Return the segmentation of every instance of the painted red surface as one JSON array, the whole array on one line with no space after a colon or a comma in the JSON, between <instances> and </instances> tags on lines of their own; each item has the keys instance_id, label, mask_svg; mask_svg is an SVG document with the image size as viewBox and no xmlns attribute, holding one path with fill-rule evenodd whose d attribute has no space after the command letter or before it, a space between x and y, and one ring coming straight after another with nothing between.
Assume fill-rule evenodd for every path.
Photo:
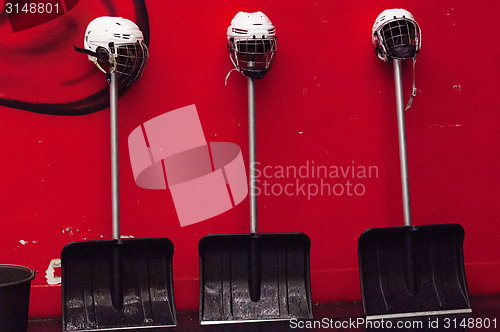
<instances>
[{"instance_id":1,"label":"painted red surface","mask_svg":"<svg viewBox=\"0 0 500 332\"><path fill-rule=\"evenodd\" d=\"M256 86L258 157L262 193L258 198L260 232L304 232L312 238L311 269L313 302L357 300L361 299L357 265L357 238L366 228L403 225L395 101L392 66L377 59L370 41L371 24L383 9L402 6L411 12L421 26L423 39L416 70L417 96L406 114L406 125L413 224L460 223L466 230L464 253L470 293L500 293L500 239L499 235L500 165L500 118L497 85L500 44L493 40L500 3L458 0L434 1L254 1L249 5L242 1L146 1L150 32L150 60L142 78L119 98L121 222L122 235L138 237L168 236L175 244L174 275L177 309L196 309L198 305L198 239L207 234L249 232L249 198L229 211L201 223L181 228L168 190L145 190L134 183L127 147L127 137L133 129L153 117L190 104L196 104L207 141L234 142L241 147L245 161L248 155L246 78L234 72L224 87L224 78L232 67L226 46L225 30L237 11L264 11L276 26L279 45L274 67ZM0 16L0 97L4 102L0 108L0 212L0 262L26 265L39 271L32 287L31 316L57 316L61 313L60 286L48 285L44 274L51 260L59 258L62 247L72 241L111 238L109 108L80 117L39 114L13 107L5 99L36 103L65 103L79 100L107 88L103 76L84 55L74 52L72 45L81 47L86 26L93 18L111 13L134 19L136 10L128 0L114 3L82 0L66 15L34 28L13 34L3 12ZM340 178L320 178L312 175L312 166L338 167ZM307 191L326 183L346 190L339 196L322 191L308 198ZM405 99L411 91L411 61L404 62ZM310 166L297 176L281 177L279 168ZM343 179L342 170L355 166L357 171ZM372 166L371 176L359 172ZM278 191L288 186L288 194Z\"/></svg>"}]
</instances>

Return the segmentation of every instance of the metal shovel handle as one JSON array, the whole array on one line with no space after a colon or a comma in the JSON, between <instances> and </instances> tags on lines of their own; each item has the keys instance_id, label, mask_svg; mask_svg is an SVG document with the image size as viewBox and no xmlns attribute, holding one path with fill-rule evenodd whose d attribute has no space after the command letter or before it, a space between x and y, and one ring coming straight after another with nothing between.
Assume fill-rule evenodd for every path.
<instances>
[{"instance_id":1,"label":"metal shovel handle","mask_svg":"<svg viewBox=\"0 0 500 332\"><path fill-rule=\"evenodd\" d=\"M256 179L256 140L255 117L255 97L254 80L248 76L248 105L249 127L249 166L250 188L250 217L251 221L250 228L250 232L254 235L258 235L257 212L257 204Z\"/></svg>"},{"instance_id":2,"label":"metal shovel handle","mask_svg":"<svg viewBox=\"0 0 500 332\"><path fill-rule=\"evenodd\" d=\"M118 93L116 72L112 72L110 75L109 92L110 90L110 112L111 134L111 165L112 187L112 235L114 240L120 240L119 202L119 174L118 151L118 140L117 117L117 107Z\"/></svg>"},{"instance_id":3,"label":"metal shovel handle","mask_svg":"<svg viewBox=\"0 0 500 332\"><path fill-rule=\"evenodd\" d=\"M120 227L119 204L119 179L118 144L117 111L118 89L118 85L116 76L116 72L112 72L109 79L110 103L111 143L111 159L112 213L112 238L120 243ZM124 302L123 297L122 263L120 249L119 245L113 248L113 253L111 261L112 271L110 283L111 289L111 295L113 307L118 311L122 310Z\"/></svg>"},{"instance_id":4,"label":"metal shovel handle","mask_svg":"<svg viewBox=\"0 0 500 332\"><path fill-rule=\"evenodd\" d=\"M403 93L402 84L401 63L401 59L394 59L393 62L395 85L396 98L397 108L398 130L399 142L400 164L402 191L403 200L404 220L404 226L412 226L411 217L410 196L409 191L408 168L407 161L406 144L405 127L404 112Z\"/></svg>"},{"instance_id":5,"label":"metal shovel handle","mask_svg":"<svg viewBox=\"0 0 500 332\"><path fill-rule=\"evenodd\" d=\"M404 226L412 226L409 187L409 182L407 161L405 128L403 95L401 67L401 60L395 58L393 61L397 109L398 129L401 177L404 215ZM418 291L416 279L416 274L414 242L411 233L407 233L404 240L406 245L405 250L406 259L405 260L405 271L406 289L410 295L416 295Z\"/></svg>"},{"instance_id":6,"label":"metal shovel handle","mask_svg":"<svg viewBox=\"0 0 500 332\"><path fill-rule=\"evenodd\" d=\"M248 280L250 297L253 302L257 302L260 300L261 284L261 269L260 248L258 234L257 212L256 171L256 140L255 117L255 97L254 80L248 76L248 103L249 125L249 163L250 185L250 229L251 235L249 251L249 271Z\"/></svg>"}]
</instances>

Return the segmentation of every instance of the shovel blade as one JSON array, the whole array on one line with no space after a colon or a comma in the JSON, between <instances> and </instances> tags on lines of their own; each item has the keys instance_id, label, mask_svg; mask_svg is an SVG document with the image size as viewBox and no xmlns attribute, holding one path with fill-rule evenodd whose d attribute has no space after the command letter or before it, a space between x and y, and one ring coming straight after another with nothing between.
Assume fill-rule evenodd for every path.
<instances>
[{"instance_id":1,"label":"shovel blade","mask_svg":"<svg viewBox=\"0 0 500 332\"><path fill-rule=\"evenodd\" d=\"M261 233L256 237L249 234L236 234L208 235L202 238L199 243L200 275L200 324L211 324L276 320L288 320L292 318L312 318L310 274L310 249L311 243L309 237L302 233ZM256 303L251 299L250 280L253 276L251 264L260 263L260 281L254 284L260 285L260 296ZM260 259L252 259L254 246L256 241Z\"/></svg>"},{"instance_id":2,"label":"shovel blade","mask_svg":"<svg viewBox=\"0 0 500 332\"><path fill-rule=\"evenodd\" d=\"M463 244L465 233L463 227L458 224L443 224L441 225L431 225L383 228L375 228L365 231L358 240L358 253L361 287L364 312L367 317L390 318L405 317L414 315L461 314L471 312L464 265L463 250Z\"/></svg>"},{"instance_id":3,"label":"shovel blade","mask_svg":"<svg viewBox=\"0 0 500 332\"><path fill-rule=\"evenodd\" d=\"M74 242L65 246L61 253L63 331L89 331L121 328L171 326L177 325L173 286L172 260L174 248L172 242L166 238L155 238L151 239L132 239Z\"/></svg>"}]
</instances>

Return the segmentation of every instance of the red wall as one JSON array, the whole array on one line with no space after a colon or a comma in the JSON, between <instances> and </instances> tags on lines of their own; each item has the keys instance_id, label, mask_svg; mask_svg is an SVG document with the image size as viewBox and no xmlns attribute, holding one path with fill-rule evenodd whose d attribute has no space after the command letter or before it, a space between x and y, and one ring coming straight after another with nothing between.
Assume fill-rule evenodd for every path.
<instances>
[{"instance_id":1,"label":"red wall","mask_svg":"<svg viewBox=\"0 0 500 332\"><path fill-rule=\"evenodd\" d=\"M499 2L454 0L440 1L251 1L188 1L146 1L150 33L150 59L143 77L119 98L121 220L122 234L137 237L169 237L175 245L174 274L177 309L196 309L198 305L198 241L206 234L249 232L249 198L228 212L181 229L169 190L144 190L135 185L128 154L127 137L133 129L153 117L190 104L196 104L207 141L224 141L239 144L246 162L248 154L246 78L234 72L224 87L224 78L232 67L226 46L225 30L237 11L264 11L276 26L279 43L275 64L266 77L256 82L258 169L305 165L346 167L375 166L371 178L322 179L330 184L360 184L357 194L304 196L300 191L290 195L259 195L259 229L263 232L304 232L312 238L311 269L313 302L357 300L361 299L357 265L357 238L366 228L403 225L395 101L392 66L377 59L369 35L376 16L385 8L402 7L413 13L422 30L422 48L416 67L417 98L405 114L413 224L460 223L466 230L464 249L468 283L471 294L500 292L500 227L497 219L500 212L499 97L497 87L500 46L495 40ZM48 286L45 274L51 260L58 258L64 245L73 241L111 238L109 112L108 108L85 115L69 116L34 113L87 113L106 101L105 76L71 46L81 46L86 26L95 16L116 15L137 19L142 11L126 0L114 3L82 0L62 18L13 34L4 13L0 14L0 150L2 158L0 177L0 263L22 264L39 271L32 287L31 316L60 316L60 285ZM278 189L297 180L306 187L322 184L320 178L265 178L263 173L259 179ZM405 99L411 91L411 60L403 64Z\"/></svg>"}]
</instances>

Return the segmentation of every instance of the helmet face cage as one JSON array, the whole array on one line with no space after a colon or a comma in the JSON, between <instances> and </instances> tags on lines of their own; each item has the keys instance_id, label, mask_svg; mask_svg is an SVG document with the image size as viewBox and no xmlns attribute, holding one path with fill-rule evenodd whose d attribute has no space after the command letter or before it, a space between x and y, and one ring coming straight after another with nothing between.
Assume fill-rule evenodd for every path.
<instances>
[{"instance_id":1,"label":"helmet face cage","mask_svg":"<svg viewBox=\"0 0 500 332\"><path fill-rule=\"evenodd\" d=\"M229 41L228 46L230 53L230 57L237 70L244 74L244 75L254 79L262 78L269 71L274 60L274 57L277 50L277 37L273 36L264 37L262 38L256 38L240 39L230 38Z\"/></svg>"},{"instance_id":2,"label":"helmet face cage","mask_svg":"<svg viewBox=\"0 0 500 332\"><path fill-rule=\"evenodd\" d=\"M115 52L110 59L114 61L112 64L119 80L128 85L135 81L141 77L147 63L149 56L148 49L144 42L141 40L133 44L122 44L115 46Z\"/></svg>"},{"instance_id":3,"label":"helmet face cage","mask_svg":"<svg viewBox=\"0 0 500 332\"><path fill-rule=\"evenodd\" d=\"M420 35L420 31L418 25L416 22L403 18L389 21L378 29L375 33L378 41L376 48L377 53L382 53L382 56L392 59L404 59L413 58L418 53L419 49L417 42L418 42Z\"/></svg>"},{"instance_id":4,"label":"helmet face cage","mask_svg":"<svg viewBox=\"0 0 500 332\"><path fill-rule=\"evenodd\" d=\"M375 51L378 57L385 61L389 61L393 59L398 59L402 60L410 58L415 58L419 52L421 47L421 29L411 13L404 9L400 8L394 8L392 9L387 9L380 13L375 21L372 31L372 41L375 46Z\"/></svg>"}]
</instances>

